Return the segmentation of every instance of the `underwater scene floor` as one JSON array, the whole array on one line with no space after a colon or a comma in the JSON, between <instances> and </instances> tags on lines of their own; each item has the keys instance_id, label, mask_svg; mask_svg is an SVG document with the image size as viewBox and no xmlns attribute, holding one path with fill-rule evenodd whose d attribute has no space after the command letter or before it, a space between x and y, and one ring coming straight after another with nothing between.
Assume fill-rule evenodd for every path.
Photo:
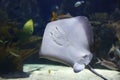
<instances>
[{"instance_id":1,"label":"underwater scene floor","mask_svg":"<svg viewBox=\"0 0 120 80\"><path fill-rule=\"evenodd\" d=\"M24 72L26 73L22 74L16 73L17 74L13 73L15 74L10 74L6 75L6 77L4 78L0 77L0 80L104 80L102 79L91 72L87 69L85 69L82 71L78 73L74 73L72 68L70 67L57 65L39 64L24 64ZM120 72L116 71L109 70L103 69L95 69L98 73L102 75L109 80L120 80ZM30 75L27 77L21 77L26 75L28 75L26 74Z\"/></svg>"}]
</instances>

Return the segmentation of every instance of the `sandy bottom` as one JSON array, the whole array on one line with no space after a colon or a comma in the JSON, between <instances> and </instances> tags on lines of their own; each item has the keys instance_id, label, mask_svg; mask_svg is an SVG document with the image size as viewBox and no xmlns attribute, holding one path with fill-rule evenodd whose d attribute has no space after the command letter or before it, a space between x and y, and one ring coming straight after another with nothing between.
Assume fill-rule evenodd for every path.
<instances>
[{"instance_id":1,"label":"sandy bottom","mask_svg":"<svg viewBox=\"0 0 120 80\"><path fill-rule=\"evenodd\" d=\"M4 78L0 78L0 80L104 80L100 78L91 72L89 70L85 69L82 71L78 73L74 73L72 68L70 67L62 66L54 65L38 64L25 64L24 67L24 72L31 74L28 76L30 77L22 78L6 78L8 79ZM110 70L100 69L95 69L98 73L102 75L109 80L120 80L120 72ZM19 76L22 74L16 74L18 73L14 74L12 75L14 76Z\"/></svg>"}]
</instances>

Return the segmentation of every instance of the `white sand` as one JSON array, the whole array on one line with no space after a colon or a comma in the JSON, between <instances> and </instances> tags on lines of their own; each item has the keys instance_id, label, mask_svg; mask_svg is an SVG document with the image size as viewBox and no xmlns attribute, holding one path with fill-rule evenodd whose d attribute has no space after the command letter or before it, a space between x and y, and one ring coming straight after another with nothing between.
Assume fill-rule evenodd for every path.
<instances>
[{"instance_id":1,"label":"white sand","mask_svg":"<svg viewBox=\"0 0 120 80\"><path fill-rule=\"evenodd\" d=\"M78 73L74 73L71 67L61 66L53 65L37 64L27 64L29 65L24 65L24 70L25 72L29 72L31 73L29 77L28 78L24 78L8 79L3 79L1 78L0 80L104 80L100 78L91 72L89 70L85 69L82 71ZM120 80L120 73L116 71L108 70L99 69L95 69L97 72L105 77L109 80ZM33 72L30 71L34 70L33 71Z\"/></svg>"}]
</instances>

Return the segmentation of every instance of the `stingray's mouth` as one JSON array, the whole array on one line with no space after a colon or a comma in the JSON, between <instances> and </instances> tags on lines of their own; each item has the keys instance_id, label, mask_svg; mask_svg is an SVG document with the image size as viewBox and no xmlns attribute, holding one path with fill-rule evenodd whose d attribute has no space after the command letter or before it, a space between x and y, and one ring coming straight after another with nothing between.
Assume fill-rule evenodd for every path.
<instances>
[{"instance_id":1,"label":"stingray's mouth","mask_svg":"<svg viewBox=\"0 0 120 80\"><path fill-rule=\"evenodd\" d=\"M75 73L76 71L76 73L82 71L84 68L85 70L85 68L90 62L92 58L91 56L87 56L89 57L79 59L74 65L73 68Z\"/></svg>"}]
</instances>

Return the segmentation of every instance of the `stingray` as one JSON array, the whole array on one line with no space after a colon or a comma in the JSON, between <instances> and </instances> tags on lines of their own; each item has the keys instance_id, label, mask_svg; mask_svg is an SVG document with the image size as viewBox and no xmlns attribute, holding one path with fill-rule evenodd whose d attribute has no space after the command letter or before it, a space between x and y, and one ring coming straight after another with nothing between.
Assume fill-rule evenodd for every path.
<instances>
[{"instance_id":1,"label":"stingray","mask_svg":"<svg viewBox=\"0 0 120 80\"><path fill-rule=\"evenodd\" d=\"M94 44L93 43L93 34L91 25L87 17L82 16L79 16L70 18L64 19L62 19L54 21L48 23L45 29L41 46L39 54L41 58L45 58L51 60L63 63L72 67L74 72L77 72L75 73L82 71L86 66L90 67L88 69L92 71L93 71L89 64L91 62L93 55L90 51L90 45Z\"/></svg>"}]
</instances>

